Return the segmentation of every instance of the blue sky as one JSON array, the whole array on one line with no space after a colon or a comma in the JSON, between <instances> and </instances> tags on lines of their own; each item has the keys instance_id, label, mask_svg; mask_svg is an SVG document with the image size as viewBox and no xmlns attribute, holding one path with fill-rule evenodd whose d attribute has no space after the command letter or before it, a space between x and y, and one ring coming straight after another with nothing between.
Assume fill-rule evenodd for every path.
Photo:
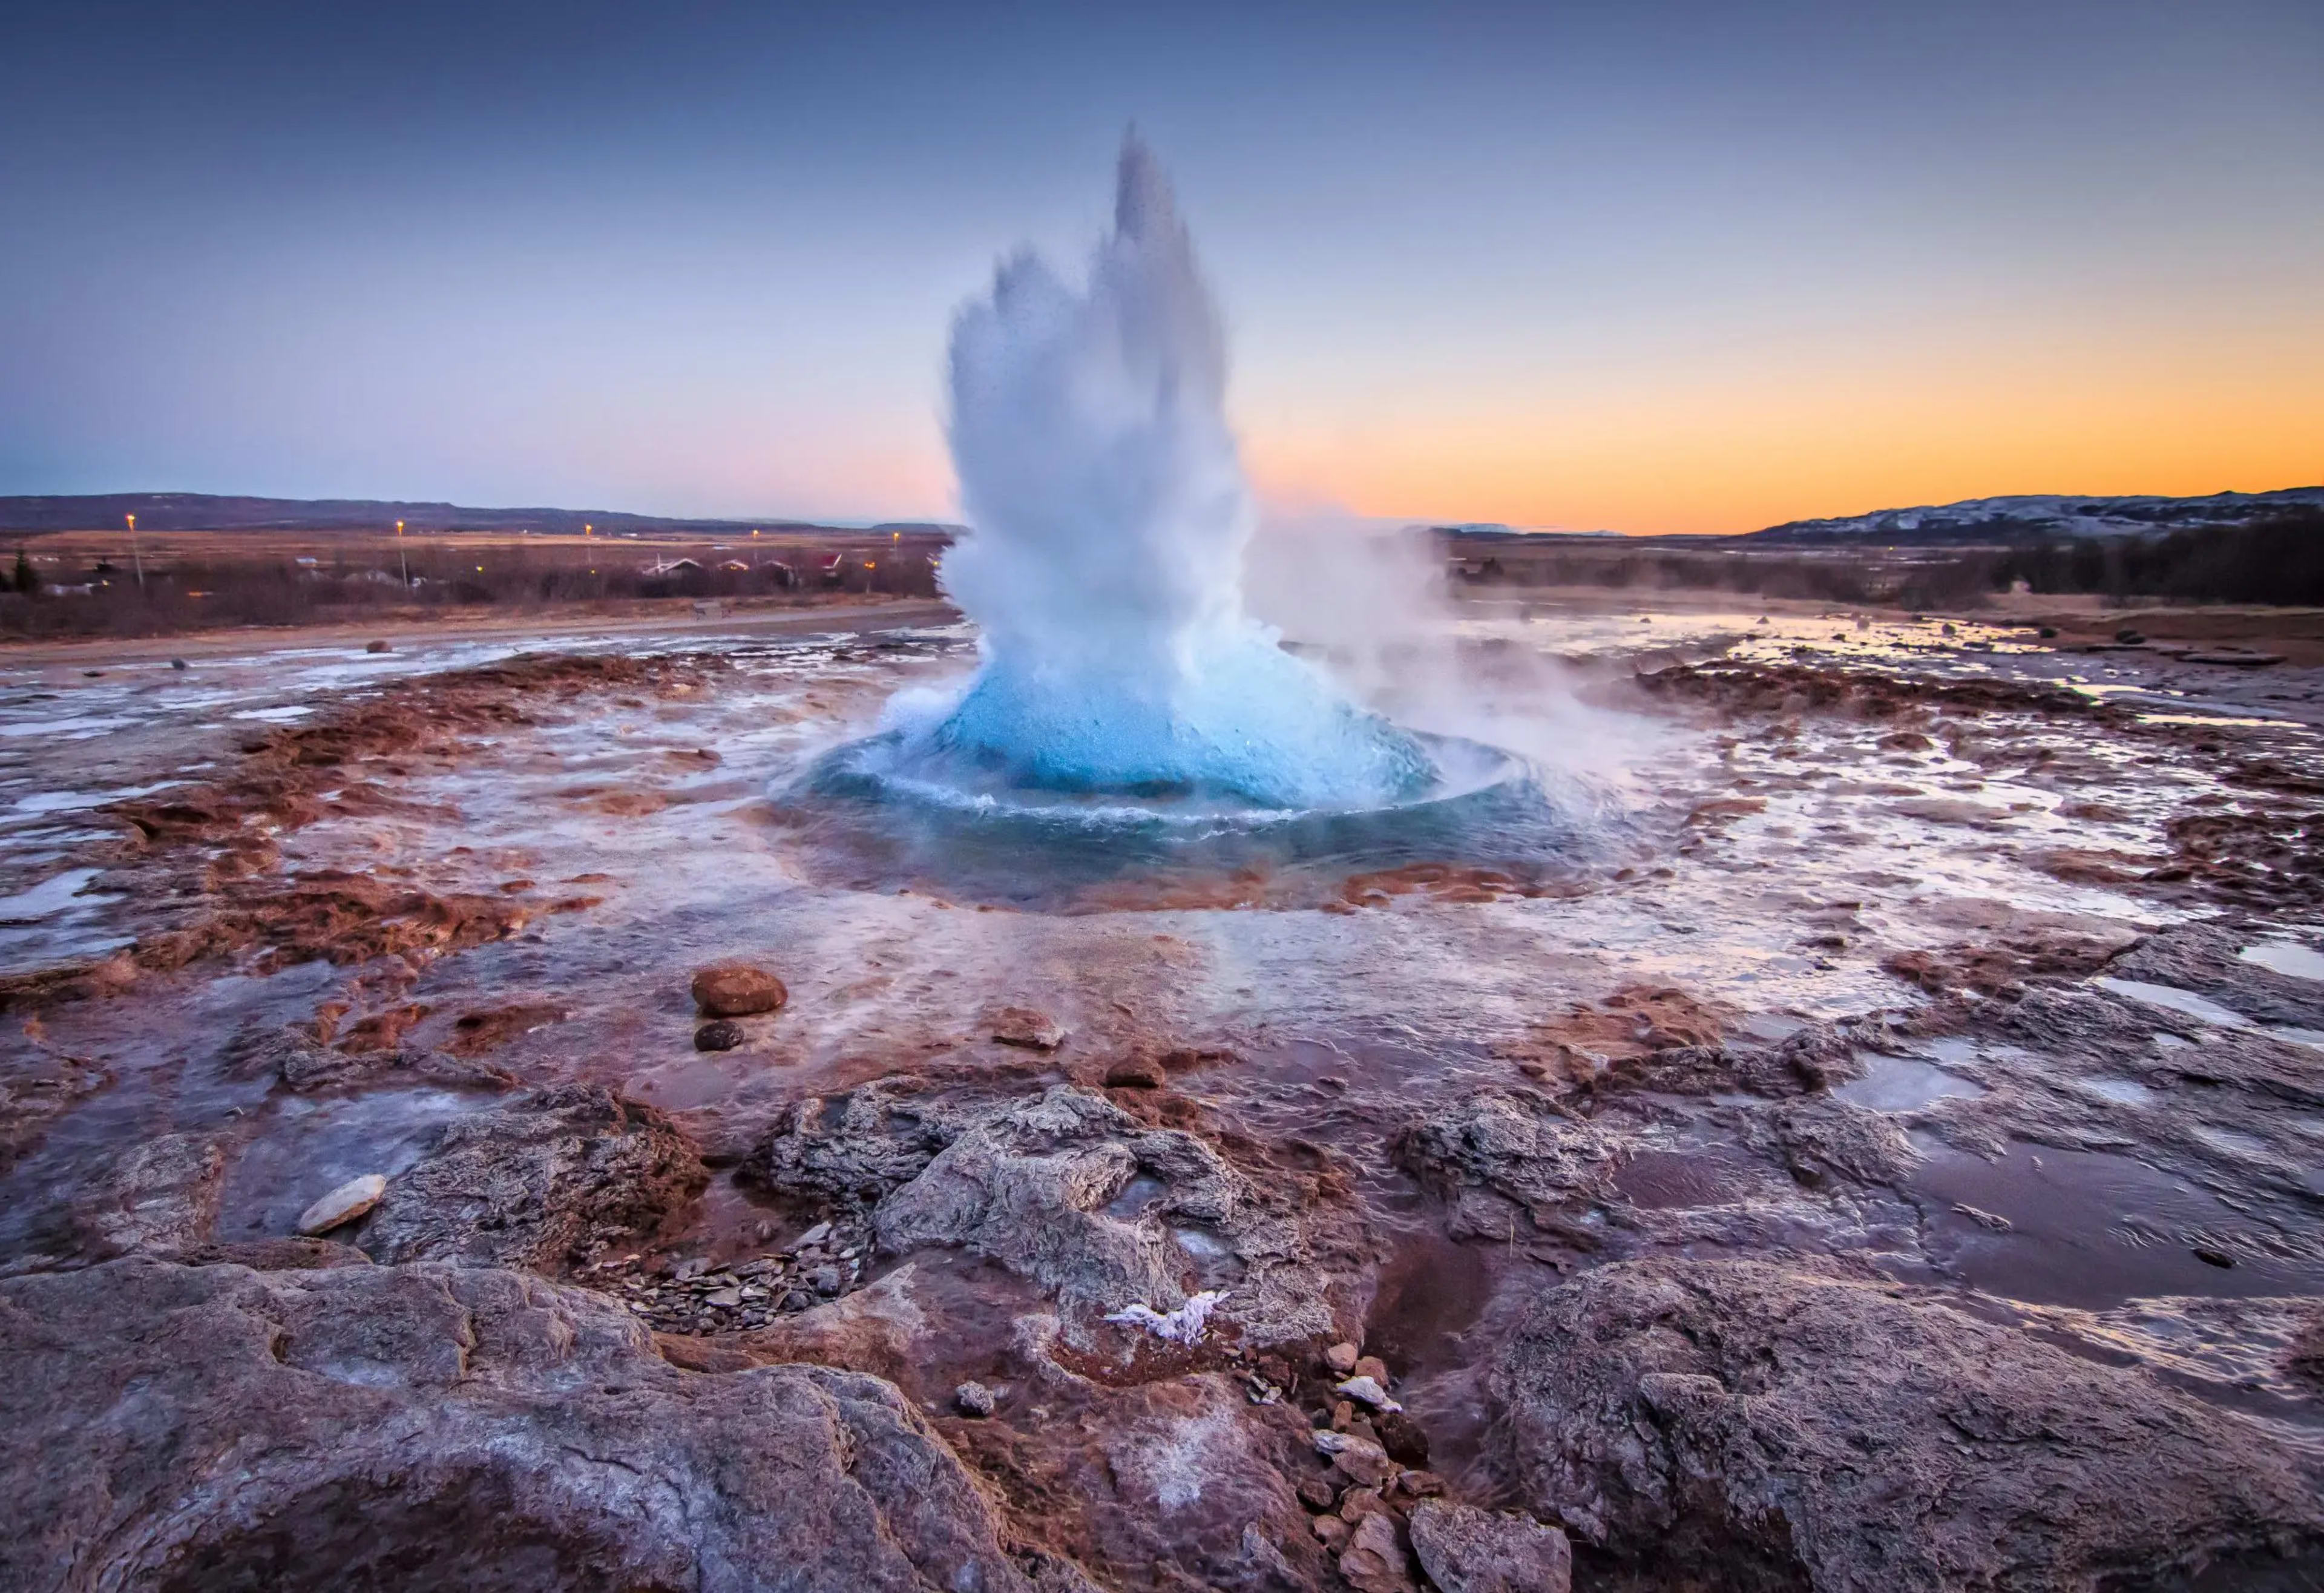
<instances>
[{"instance_id":1,"label":"blue sky","mask_svg":"<svg viewBox=\"0 0 2324 1593\"><path fill-rule=\"evenodd\" d=\"M2324 5L1969 1L1955 5L622 6L12 5L0 39L0 492L198 490L862 519L950 512L938 380L949 315L1023 241L1076 266L1107 216L1112 152L1133 121L1170 167L1233 332L1235 406L1255 474L1272 497L1388 515L1699 531L1982 493L2256 490L2324 477Z\"/></svg>"}]
</instances>

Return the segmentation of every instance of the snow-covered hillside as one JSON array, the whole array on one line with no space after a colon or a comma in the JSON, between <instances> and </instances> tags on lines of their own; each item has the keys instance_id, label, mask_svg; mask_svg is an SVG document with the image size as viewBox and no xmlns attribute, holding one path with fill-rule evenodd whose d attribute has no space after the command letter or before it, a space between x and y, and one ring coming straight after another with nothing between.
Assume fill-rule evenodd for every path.
<instances>
[{"instance_id":1,"label":"snow-covered hillside","mask_svg":"<svg viewBox=\"0 0 2324 1593\"><path fill-rule=\"evenodd\" d=\"M1887 542L2013 540L2058 537L2104 538L2146 534L2203 526L2237 524L2289 510L2324 509L2324 485L2259 493L2227 493L2189 498L2042 495L2003 496L1941 505L1886 510L1851 517L1796 521L1753 533L1755 539L1797 541L1864 538Z\"/></svg>"}]
</instances>

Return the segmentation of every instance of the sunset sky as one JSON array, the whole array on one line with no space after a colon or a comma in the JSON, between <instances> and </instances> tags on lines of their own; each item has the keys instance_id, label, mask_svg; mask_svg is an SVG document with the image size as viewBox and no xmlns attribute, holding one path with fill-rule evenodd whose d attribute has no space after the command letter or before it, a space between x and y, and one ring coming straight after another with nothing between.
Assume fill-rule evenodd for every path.
<instances>
[{"instance_id":1,"label":"sunset sky","mask_svg":"<svg viewBox=\"0 0 2324 1593\"><path fill-rule=\"evenodd\" d=\"M940 364L951 312L1022 241L1077 269L1108 215L1113 152L1133 121L1170 168L1232 331L1235 409L1254 475L1273 500L1387 517L1697 532L2005 492L2196 493L2324 483L2324 14L2317 0L1960 0L1912 6L1703 0L1517 5L1222 5L145 6L30 2L0 22L0 493L183 490L865 520L955 513L940 422Z\"/></svg>"}]
</instances>

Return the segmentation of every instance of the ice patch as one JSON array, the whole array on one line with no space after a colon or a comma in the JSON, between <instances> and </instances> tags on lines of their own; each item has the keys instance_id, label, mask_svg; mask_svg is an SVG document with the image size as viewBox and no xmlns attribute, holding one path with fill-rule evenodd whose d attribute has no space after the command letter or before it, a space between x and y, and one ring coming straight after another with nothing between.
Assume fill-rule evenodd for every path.
<instances>
[{"instance_id":1,"label":"ice patch","mask_svg":"<svg viewBox=\"0 0 2324 1593\"><path fill-rule=\"evenodd\" d=\"M1226 1297L1226 1291L1203 1291L1190 1296L1180 1305L1168 1312L1160 1312L1139 1302L1104 1317L1109 1322L1142 1327L1156 1339L1191 1346L1203 1341L1209 1319Z\"/></svg>"}]
</instances>

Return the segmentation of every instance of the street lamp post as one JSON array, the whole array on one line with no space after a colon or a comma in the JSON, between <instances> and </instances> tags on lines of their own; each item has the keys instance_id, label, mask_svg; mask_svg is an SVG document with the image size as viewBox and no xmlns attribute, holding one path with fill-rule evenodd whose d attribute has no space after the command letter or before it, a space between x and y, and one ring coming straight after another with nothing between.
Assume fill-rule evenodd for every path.
<instances>
[{"instance_id":1,"label":"street lamp post","mask_svg":"<svg viewBox=\"0 0 2324 1593\"><path fill-rule=\"evenodd\" d=\"M408 594L410 585L408 560L403 543L404 521L400 520L395 524L396 536L403 585Z\"/></svg>"},{"instance_id":2,"label":"street lamp post","mask_svg":"<svg viewBox=\"0 0 2324 1593\"><path fill-rule=\"evenodd\" d=\"M138 585L143 594L145 585L142 564L142 548L137 536L134 513L125 516L133 545L133 561Z\"/></svg>"}]
</instances>

